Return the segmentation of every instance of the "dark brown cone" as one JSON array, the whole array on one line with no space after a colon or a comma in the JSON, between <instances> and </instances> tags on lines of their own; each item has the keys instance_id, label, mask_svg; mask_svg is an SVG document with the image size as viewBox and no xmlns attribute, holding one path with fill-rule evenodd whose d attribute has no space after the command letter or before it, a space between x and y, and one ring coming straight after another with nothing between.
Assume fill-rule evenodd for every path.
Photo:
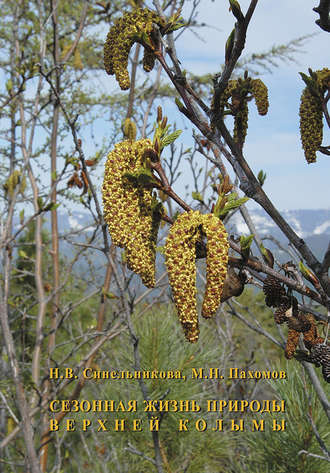
<instances>
[{"instance_id":1,"label":"dark brown cone","mask_svg":"<svg viewBox=\"0 0 330 473\"><path fill-rule=\"evenodd\" d=\"M318 366L322 365L322 373L324 378L326 382L330 383L330 346L328 345L320 344L316 344L311 348L310 352L311 354L310 359L312 362Z\"/></svg>"},{"instance_id":2,"label":"dark brown cone","mask_svg":"<svg viewBox=\"0 0 330 473\"><path fill-rule=\"evenodd\" d=\"M283 297L285 297L286 293L284 288L281 284L275 277L268 275L264 281L263 289L265 296L265 302L268 307L278 307L282 302Z\"/></svg>"},{"instance_id":3,"label":"dark brown cone","mask_svg":"<svg viewBox=\"0 0 330 473\"><path fill-rule=\"evenodd\" d=\"M290 300L287 300L278 307L274 313L274 317L275 323L280 324L282 324L288 320L288 317L286 316L286 312L290 309L291 305L289 301Z\"/></svg>"}]
</instances>

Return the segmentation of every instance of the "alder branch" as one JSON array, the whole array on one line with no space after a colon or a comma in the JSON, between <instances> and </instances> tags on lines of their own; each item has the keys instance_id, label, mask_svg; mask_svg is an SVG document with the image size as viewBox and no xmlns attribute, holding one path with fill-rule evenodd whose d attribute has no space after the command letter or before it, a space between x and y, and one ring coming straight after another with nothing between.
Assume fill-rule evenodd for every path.
<instances>
[{"instance_id":1,"label":"alder branch","mask_svg":"<svg viewBox=\"0 0 330 473\"><path fill-rule=\"evenodd\" d=\"M240 313L235 309L233 304L231 301L227 301L228 306L229 305L230 309L229 313L230 313L236 317L240 320L251 329L256 332L264 336L269 339L273 343L281 348L284 348L284 344L275 339L273 336L259 326L254 325L254 324L249 321ZM234 302L238 304L236 301Z\"/></svg>"},{"instance_id":2,"label":"alder branch","mask_svg":"<svg viewBox=\"0 0 330 473\"><path fill-rule=\"evenodd\" d=\"M304 367L307 372L311 382L319 399L322 406L330 422L330 404L326 395L322 387L319 379L312 364L308 362L299 360Z\"/></svg>"},{"instance_id":3,"label":"alder branch","mask_svg":"<svg viewBox=\"0 0 330 473\"><path fill-rule=\"evenodd\" d=\"M88 8L90 6L88 0L85 0L85 2L82 13L75 39L74 40L70 48L64 57L62 63L64 63L68 61L73 53L79 42L85 22L87 14ZM54 13L52 10L52 18L54 17Z\"/></svg>"},{"instance_id":4,"label":"alder branch","mask_svg":"<svg viewBox=\"0 0 330 473\"><path fill-rule=\"evenodd\" d=\"M314 22L321 28L321 29L327 32L330 32L330 0L320 0L318 7L313 8L313 11L319 14L320 18Z\"/></svg>"},{"instance_id":5,"label":"alder branch","mask_svg":"<svg viewBox=\"0 0 330 473\"><path fill-rule=\"evenodd\" d=\"M116 337L121 333L122 333L122 329L118 330L122 322L118 322L115 326L111 328L103 335L97 340L94 346L92 346L88 353L84 356L76 366L75 371L79 372L85 367L87 362L90 357L94 356L107 341L112 339ZM11 433L0 442L0 449L6 447L17 435L23 427L23 423L21 420L21 423L15 427ZM29 425L31 425L31 419L41 410L46 409L48 405L49 399L43 399L41 403L36 407L32 409L29 413ZM56 390L59 395L67 386L73 382L73 379L67 379L62 381ZM56 419L59 423L67 414L67 412L61 412ZM73 392L73 397L72 395L69 400L76 399ZM79 394L76 393L79 398ZM1 298L0 301L1 304Z\"/></svg>"},{"instance_id":6,"label":"alder branch","mask_svg":"<svg viewBox=\"0 0 330 473\"><path fill-rule=\"evenodd\" d=\"M307 263L314 271L319 276L321 266L320 263L303 240L295 233L278 211L262 189L258 181L247 163L239 146L235 143L221 117L214 112L211 121L217 129L213 131L193 106L186 92L185 82L180 81L172 72L166 63L165 59L160 51L154 53L182 98L185 105L177 103L179 110L193 122L206 137L220 149L232 165L240 180L240 188L247 196L252 198L262 206L304 258ZM247 13L244 19L236 23L235 28L235 36L233 49L219 81L215 80L215 89L214 100L219 99L222 92L225 88L235 65L244 47L246 33L248 24L251 18L257 4L257 0L251 2ZM321 295L324 304L330 305L330 301L326 294L330 295L330 279L323 275L320 279L321 284L324 291ZM225 141L230 148L231 154L228 152L221 142L220 136L224 137Z\"/></svg>"},{"instance_id":7,"label":"alder branch","mask_svg":"<svg viewBox=\"0 0 330 473\"><path fill-rule=\"evenodd\" d=\"M221 95L225 89L231 76L236 64L245 46L246 35L249 24L258 2L258 0L251 0L247 13L239 20L235 24L235 31L234 42L232 50L229 58L226 63L223 71L220 76L220 78L217 74L214 78L214 102L217 103L219 102ZM212 116L210 121L213 121Z\"/></svg>"},{"instance_id":8,"label":"alder branch","mask_svg":"<svg viewBox=\"0 0 330 473\"><path fill-rule=\"evenodd\" d=\"M123 449L133 454L140 456L155 466L157 466L155 460L146 455L142 452L138 450L133 446L129 443L128 442L128 446Z\"/></svg>"},{"instance_id":9,"label":"alder branch","mask_svg":"<svg viewBox=\"0 0 330 473\"><path fill-rule=\"evenodd\" d=\"M315 436L319 444L321 449L328 459L329 462L330 460L330 452L327 448L324 442L321 437L320 433L319 433L315 423L310 412L312 411L312 407L311 404L309 405L310 411L308 414L308 418L313 430Z\"/></svg>"}]
</instances>

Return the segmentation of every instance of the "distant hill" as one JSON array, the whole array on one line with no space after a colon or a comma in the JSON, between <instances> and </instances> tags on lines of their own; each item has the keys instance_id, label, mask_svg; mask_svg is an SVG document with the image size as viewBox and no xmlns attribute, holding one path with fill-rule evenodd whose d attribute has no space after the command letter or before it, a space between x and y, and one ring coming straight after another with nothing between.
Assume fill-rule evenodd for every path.
<instances>
[{"instance_id":1,"label":"distant hill","mask_svg":"<svg viewBox=\"0 0 330 473\"><path fill-rule=\"evenodd\" d=\"M300 238L304 239L306 243L310 246L316 257L322 258L328 246L330 238L330 210L320 209L318 210L288 210L281 212L283 216ZM271 236L276 239L282 244L287 245L287 240L281 231L266 213L263 209L255 209L250 212L255 227L261 238ZM231 231L238 234L251 234L248 228L238 211L231 220ZM272 246L266 242L265 246Z\"/></svg>"},{"instance_id":2,"label":"distant hill","mask_svg":"<svg viewBox=\"0 0 330 473\"><path fill-rule=\"evenodd\" d=\"M330 210L321 209L317 210L291 210L283 211L282 214L298 235L305 240L317 258L322 259L330 240ZM59 231L62 236L74 232L74 234L68 238L69 241L61 241L61 252L63 256L70 258L74 247L70 241L80 242L84 242L91 233L94 228L94 224L90 215L86 212L81 212L73 211L70 213L63 213L59 212ZM261 238L270 236L278 240L285 249L288 243L286 238L266 213L261 209L250 210L251 218ZM230 233L238 235L251 233L242 218L239 211L230 220L227 228ZM278 259L283 262L291 259L288 254L278 249L276 245L268 240L264 242L266 247L275 252ZM104 264L104 258L101 252L94 250L90 250L89 253L94 266L101 268ZM87 269L86 265L88 261L80 261L79 265L75 267L75 270L80 272ZM158 258L158 275L161 271L162 265L162 258ZM49 222L45 224L49 227Z\"/></svg>"}]
</instances>

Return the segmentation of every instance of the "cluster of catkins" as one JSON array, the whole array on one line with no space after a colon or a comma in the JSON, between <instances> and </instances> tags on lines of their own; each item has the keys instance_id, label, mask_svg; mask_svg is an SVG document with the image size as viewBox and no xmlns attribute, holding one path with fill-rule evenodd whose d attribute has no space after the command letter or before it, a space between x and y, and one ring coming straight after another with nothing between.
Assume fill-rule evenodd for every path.
<instances>
[{"instance_id":1,"label":"cluster of catkins","mask_svg":"<svg viewBox=\"0 0 330 473\"><path fill-rule=\"evenodd\" d=\"M302 93L299 113L300 117L300 133L302 145L307 162L312 163L316 161L316 151L321 147L323 136L323 127L322 118L323 114L322 107L322 99L325 92L330 86L330 70L326 68L315 72L317 78L314 88L306 86Z\"/></svg>"},{"instance_id":2,"label":"cluster of catkins","mask_svg":"<svg viewBox=\"0 0 330 473\"><path fill-rule=\"evenodd\" d=\"M274 315L275 323L280 324L287 323L288 327L288 335L285 350L285 355L287 359L292 359L299 344L300 334L302 334L304 343L309 352L309 354L303 358L317 366L322 366L322 373L325 380L330 383L330 346L324 343L324 339L318 336L317 328L313 314L306 314L298 310L297 300L293 297L288 296L283 286L275 277L268 275L264 281L263 290L265 294L265 301L267 306L276 308Z\"/></svg>"},{"instance_id":3,"label":"cluster of catkins","mask_svg":"<svg viewBox=\"0 0 330 473\"><path fill-rule=\"evenodd\" d=\"M128 65L128 57L132 47L135 42L142 42L146 37L150 40L150 36L153 30L153 24L157 24L159 27L164 26L164 20L158 16L155 12L145 9L138 8L131 12L127 12L121 17L117 19L109 31L104 48L104 63L106 72L110 75L114 74L122 90L126 90L130 88L130 77L127 69ZM145 48L144 52L143 65L145 71L149 72L154 68L155 57L151 49Z\"/></svg>"},{"instance_id":4,"label":"cluster of catkins","mask_svg":"<svg viewBox=\"0 0 330 473\"><path fill-rule=\"evenodd\" d=\"M109 153L106 163L102 190L103 194L104 216L114 244L125 249L125 257L128 267L139 276L147 287L155 287L155 261L157 236L160 222L164 211L162 206L152 195L151 189L132 181L129 176L140 170L143 165L146 154L153 148L150 139L135 141L129 139L115 145L114 150ZM207 239L206 251L207 281L202 310L202 315L206 318L212 317L219 306L224 283L227 274L228 256L228 235L221 220L213 214L201 214L197 211L190 211L181 215L176 219L169 232L165 247L166 265L178 315L186 337L191 342L197 342L199 333L196 294L196 245L200 244L205 235Z\"/></svg>"},{"instance_id":5,"label":"cluster of catkins","mask_svg":"<svg viewBox=\"0 0 330 473\"><path fill-rule=\"evenodd\" d=\"M110 152L106 162L104 180L102 190L103 195L104 217L107 224L114 244L125 249L125 257L128 267L140 276L144 284L148 287L155 287L155 265L156 241L163 208L152 195L152 190L145 187L136 182L132 182L125 174L137 172L143 165L145 153L152 148L152 143L148 138L135 141L129 139L115 145L114 150Z\"/></svg>"},{"instance_id":6,"label":"cluster of catkins","mask_svg":"<svg viewBox=\"0 0 330 473\"><path fill-rule=\"evenodd\" d=\"M219 104L212 103L212 108L222 116L223 116L226 106L229 107L231 112L234 116L234 140L242 146L244 145L248 127L248 103L250 93L254 97L259 115L267 115L269 105L268 98L268 89L261 79L255 79L247 78L245 79L230 80L227 86L221 96ZM231 97L231 104L227 103Z\"/></svg>"},{"instance_id":7,"label":"cluster of catkins","mask_svg":"<svg viewBox=\"0 0 330 473\"><path fill-rule=\"evenodd\" d=\"M199 329L196 296L196 245L205 234L207 238L207 252L206 256L207 272L207 281L202 310L202 315L207 318L214 315L219 305L225 278L227 273L228 255L228 242L227 233L222 222L213 214L202 215L197 211L191 211L180 215L175 221L169 232L165 247L166 264L176 307L178 312L179 319L183 327L186 339L191 342L198 341Z\"/></svg>"}]
</instances>

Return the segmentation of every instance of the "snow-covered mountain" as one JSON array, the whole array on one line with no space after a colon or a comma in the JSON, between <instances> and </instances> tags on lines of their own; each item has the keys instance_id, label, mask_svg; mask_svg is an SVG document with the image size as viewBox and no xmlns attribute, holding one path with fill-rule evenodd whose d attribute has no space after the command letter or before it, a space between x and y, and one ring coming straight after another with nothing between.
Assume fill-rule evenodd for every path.
<instances>
[{"instance_id":1,"label":"snow-covered mountain","mask_svg":"<svg viewBox=\"0 0 330 473\"><path fill-rule=\"evenodd\" d=\"M304 239L314 253L317 258L322 258L328 246L330 238L330 210L321 209L315 210L288 210L280 212L283 217L300 238ZM260 237L263 238L270 236L283 244L287 243L287 240L279 228L266 213L263 209L253 209L250 213L251 218ZM231 231L239 235L243 234L247 235L251 233L239 212L237 212L230 221ZM265 247L274 248L274 245L267 243Z\"/></svg>"},{"instance_id":2,"label":"snow-covered mountain","mask_svg":"<svg viewBox=\"0 0 330 473\"><path fill-rule=\"evenodd\" d=\"M283 217L297 234L299 237L304 239L311 236L328 235L330 236L330 210L321 209L319 210L286 210L281 212ZM282 234L278 227L262 209L256 209L249 212L260 236L264 236L271 234L272 236L281 240L283 239ZM248 228L241 216L240 213L238 213L232 218L237 232L246 234L250 233Z\"/></svg>"},{"instance_id":3,"label":"snow-covered mountain","mask_svg":"<svg viewBox=\"0 0 330 473\"><path fill-rule=\"evenodd\" d=\"M300 238L304 238L312 236L325 235L330 235L330 209L320 209L318 210L287 210L280 212L284 218L297 234ZM79 230L86 231L90 230L93 225L90 215L85 212L72 211L70 214L59 212L60 224L61 231L70 230ZM282 239L281 232L276 225L266 213L261 209L255 209L249 211L252 220L259 234L263 236L270 234L277 238ZM250 234L249 230L246 224L238 211L232 218L229 225L233 227L238 234Z\"/></svg>"}]
</instances>

